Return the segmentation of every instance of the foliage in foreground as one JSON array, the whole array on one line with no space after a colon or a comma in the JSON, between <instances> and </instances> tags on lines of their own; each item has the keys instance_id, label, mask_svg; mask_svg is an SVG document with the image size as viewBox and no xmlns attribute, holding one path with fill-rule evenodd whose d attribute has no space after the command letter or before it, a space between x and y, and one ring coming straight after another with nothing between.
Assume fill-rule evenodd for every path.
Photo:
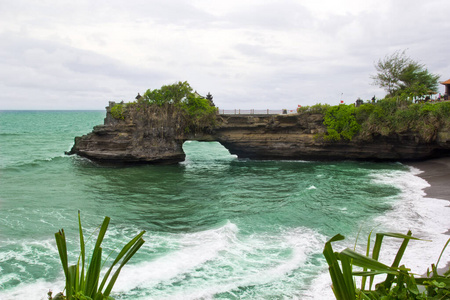
<instances>
[{"instance_id":1,"label":"foliage in foreground","mask_svg":"<svg viewBox=\"0 0 450 300\"><path fill-rule=\"evenodd\" d=\"M78 214L80 246L80 254L76 264L69 266L68 263L67 249L64 229L54 234L66 281L65 286L66 295L58 294L53 298L49 292L49 299L64 299L70 300L73 299L93 300L114 299L109 296L114 285L123 267L139 249L144 243L142 237L145 231L141 232L132 239L124 246L115 259L101 281L101 277L100 273L104 262L102 264L102 249L101 244L106 233L110 218L106 216L101 226L90 261L89 265L85 265L85 245L81 222L80 211ZM107 285L106 284L111 273L116 265L117 267Z\"/></svg>"},{"instance_id":2,"label":"foliage in foreground","mask_svg":"<svg viewBox=\"0 0 450 300\"><path fill-rule=\"evenodd\" d=\"M427 270L427 278L415 278L408 268L400 264L401 260L409 242L412 239L418 240L411 236L410 230L406 235L395 233L377 233L371 256L370 255L370 236L369 234L366 253L365 256L347 248L340 252L334 252L331 243L345 239L339 234L331 238L325 245L323 253L329 266L329 273L332 280L332 288L337 300L372 299L450 299L450 269L443 275L439 275L437 270L440 259L450 241L450 238L445 245L436 264L431 266L431 271ZM384 264L378 261L380 254L383 237L389 237L403 239L402 243L398 250L393 262L390 266ZM373 288L375 275L386 275L385 280L377 284ZM361 287L357 287L353 276L361 276ZM355 266L362 268L362 271L356 271L352 269ZM368 287L365 287L368 279Z\"/></svg>"},{"instance_id":3,"label":"foliage in foreground","mask_svg":"<svg viewBox=\"0 0 450 300\"><path fill-rule=\"evenodd\" d=\"M321 104L299 108L299 113L320 113L324 115L324 123L327 127L327 134L322 137L326 140L333 141L338 141L342 139L351 140L355 138L365 141L370 140L377 136L388 136L394 134L401 134L409 132L415 132L424 142L430 142L436 139L437 135L438 129L444 127L450 127L450 102L424 103L414 103L406 98L389 98L389 97L374 103L367 103L356 107L352 104L349 105L341 104L337 106L321 105Z\"/></svg>"}]
</instances>

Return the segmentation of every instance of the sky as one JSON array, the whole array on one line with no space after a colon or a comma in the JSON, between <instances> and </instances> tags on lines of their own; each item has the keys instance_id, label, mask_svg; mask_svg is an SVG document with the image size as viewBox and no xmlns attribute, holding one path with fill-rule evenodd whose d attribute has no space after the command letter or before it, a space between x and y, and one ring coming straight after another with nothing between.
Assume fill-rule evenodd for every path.
<instances>
[{"instance_id":1,"label":"sky","mask_svg":"<svg viewBox=\"0 0 450 300\"><path fill-rule=\"evenodd\" d=\"M371 77L377 73L373 64L386 56L405 49L409 57L425 65L429 72L440 75L440 81L450 80L450 0L346 0L342 1L330 0L158 0L76 0L0 0L0 110L103 109L111 101L133 101L137 93L185 80L201 95L212 94L214 103L221 109L296 109L298 105L306 106L320 103L337 104L342 100L348 104L358 99L383 98L386 92L373 84ZM439 85L439 92L444 93L444 85Z\"/></svg>"}]
</instances>

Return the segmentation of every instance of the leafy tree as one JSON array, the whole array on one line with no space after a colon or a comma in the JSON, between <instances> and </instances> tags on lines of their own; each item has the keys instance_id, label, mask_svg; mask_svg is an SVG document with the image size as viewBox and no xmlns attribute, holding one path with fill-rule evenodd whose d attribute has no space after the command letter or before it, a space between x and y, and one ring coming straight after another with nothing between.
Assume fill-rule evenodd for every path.
<instances>
[{"instance_id":1,"label":"leafy tree","mask_svg":"<svg viewBox=\"0 0 450 300\"><path fill-rule=\"evenodd\" d=\"M187 99L187 97L193 94L191 87L187 81L183 82L179 81L180 82L170 85L165 85L158 89L150 90L149 88L143 95L142 99L150 104L156 104L160 106L167 104L178 104Z\"/></svg>"},{"instance_id":2,"label":"leafy tree","mask_svg":"<svg viewBox=\"0 0 450 300\"><path fill-rule=\"evenodd\" d=\"M189 123L189 127L193 129L202 127L206 127L209 125L213 125L215 121L215 117L217 110L217 108L211 105L211 101L206 98L200 97L194 94L190 94L181 104L181 108L188 114ZM187 129L189 131L192 129Z\"/></svg>"},{"instance_id":3,"label":"leafy tree","mask_svg":"<svg viewBox=\"0 0 450 300\"><path fill-rule=\"evenodd\" d=\"M389 96L399 95L416 96L420 96L428 94L432 91L436 92L438 87L438 82L439 76L428 72L424 65L415 61L406 55L405 51L397 51L390 55L386 56L375 64L375 67L378 73L372 77L374 84L386 90Z\"/></svg>"},{"instance_id":4,"label":"leafy tree","mask_svg":"<svg viewBox=\"0 0 450 300\"><path fill-rule=\"evenodd\" d=\"M195 93L187 81L182 82L180 81L170 85L165 85L158 89L153 90L149 89L144 93L142 97L137 97L137 102L133 102L124 104L123 103L114 105L111 109L112 117L119 120L125 120L134 112L142 110L152 109L161 111L170 112L178 116L178 120L180 127L184 127L186 132L191 132L201 128L205 128L213 126L215 122L217 110L212 101L212 97L210 94L205 98Z\"/></svg>"}]
</instances>

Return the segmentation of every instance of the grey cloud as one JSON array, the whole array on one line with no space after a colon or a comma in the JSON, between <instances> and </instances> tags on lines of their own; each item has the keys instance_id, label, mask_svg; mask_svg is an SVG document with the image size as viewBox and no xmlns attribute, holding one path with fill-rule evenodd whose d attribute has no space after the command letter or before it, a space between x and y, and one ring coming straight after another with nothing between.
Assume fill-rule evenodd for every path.
<instances>
[{"instance_id":1,"label":"grey cloud","mask_svg":"<svg viewBox=\"0 0 450 300\"><path fill-rule=\"evenodd\" d=\"M246 107L289 108L298 104L311 105L320 102L337 103L342 92L346 101L352 102L358 97L384 96L384 91L371 85L370 75L376 72L372 63L393 51L407 49L410 56L426 65L430 72L441 74L444 80L450 78L450 67L446 55L449 43L446 33L450 30L447 14L450 7L448 1L432 0L387 1L389 7L384 11L377 9L347 15L327 14L326 18L316 18L298 1L261 2L257 5L240 5L234 11L212 15L208 11L181 0L158 1L154 0L119 1L114 0L55 2L50 5L46 2L19 0L1 4L0 15L0 81L2 89L0 108L29 108L38 99L47 106L55 105L61 108L103 108L107 101L134 98L136 92L181 80L187 80L200 92L211 92L219 107L230 108ZM137 47L143 64L137 66L110 57L101 52L84 50L76 43L81 35L84 43L90 43L87 48L96 49L121 43L129 56L136 55L132 47ZM310 40L304 43L288 43L303 36ZM159 29L169 36L163 41L157 41L161 37ZM121 25L116 42L113 29ZM179 44L175 38L191 36ZM140 40L138 34L131 34L136 28L142 36ZM312 49L318 49L318 53L311 53ZM216 37L213 42L205 40ZM314 47L308 48L310 42Z\"/></svg>"},{"instance_id":2,"label":"grey cloud","mask_svg":"<svg viewBox=\"0 0 450 300\"><path fill-rule=\"evenodd\" d=\"M140 0L138 1L133 1L131 6L129 2L119 1L108 2L107 6L111 7L111 10L120 16L124 11L127 15L128 21L139 23L145 23L152 22L157 23L160 25L170 24L188 27L204 27L206 23L213 22L216 18L212 16L204 11L197 8L186 1L178 0L161 1L153 0Z\"/></svg>"},{"instance_id":3,"label":"grey cloud","mask_svg":"<svg viewBox=\"0 0 450 300\"><path fill-rule=\"evenodd\" d=\"M98 99L97 107L102 108L109 99L123 95L123 91L131 89L133 93L144 90L154 83L158 87L167 75L163 70L151 70L139 67L128 66L108 57L92 52L62 45L51 41L44 41L11 34L1 34L0 43L6 47L0 48L0 76L3 86L3 90L8 90L12 93L22 94L24 98L47 101L42 95L48 94L59 95L59 99L65 99L69 101L80 94L92 93ZM0 106L12 105L3 94L0 98ZM132 96L131 91L128 97Z\"/></svg>"},{"instance_id":4,"label":"grey cloud","mask_svg":"<svg viewBox=\"0 0 450 300\"><path fill-rule=\"evenodd\" d=\"M221 19L227 26L243 28L251 28L271 30L284 30L286 31L309 27L312 21L312 17L308 10L298 2L290 1L277 1L279 2L263 3L238 11L228 14Z\"/></svg>"}]
</instances>

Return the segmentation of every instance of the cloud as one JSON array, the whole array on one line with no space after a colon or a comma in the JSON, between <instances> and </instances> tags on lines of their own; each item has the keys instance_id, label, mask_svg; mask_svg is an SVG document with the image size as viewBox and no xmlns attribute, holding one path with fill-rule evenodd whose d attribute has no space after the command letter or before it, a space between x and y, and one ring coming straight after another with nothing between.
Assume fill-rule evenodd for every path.
<instances>
[{"instance_id":1,"label":"cloud","mask_svg":"<svg viewBox=\"0 0 450 300\"><path fill-rule=\"evenodd\" d=\"M131 99L132 94L140 91L139 87L152 81L160 82L166 74L162 70L157 72L147 69L130 66L100 54L89 51L71 47L52 41L44 41L13 34L0 34L0 43L5 46L0 49L0 80L3 86L4 95L9 94L9 98L2 96L2 109L16 108L18 103L10 98L18 97L26 106L22 108L36 109L43 108L47 109L56 108L84 108L89 109L103 107L105 102L122 96ZM57 99L55 106L51 103ZM126 96L125 91L131 93Z\"/></svg>"},{"instance_id":2,"label":"cloud","mask_svg":"<svg viewBox=\"0 0 450 300\"><path fill-rule=\"evenodd\" d=\"M450 7L446 0L421 1L417 0L363 1L352 0L340 1L310 0L304 1L280 0L216 1L212 0L124 1L59 1L55 2L19 0L0 4L0 84L2 91L0 98L0 109L78 109L102 109L111 100L132 100L137 92L141 92L180 80L187 81L200 93L212 92L216 105L223 108L290 108L299 105L312 105L318 102L336 104L342 95L349 104L359 97L368 99L375 95L380 98L386 93L371 84L370 75L375 73L374 62L395 51L405 49L412 58L426 65L430 72L441 74L444 80L450 78L450 68L445 56L450 42L445 35L450 26L446 14Z\"/></svg>"}]
</instances>

